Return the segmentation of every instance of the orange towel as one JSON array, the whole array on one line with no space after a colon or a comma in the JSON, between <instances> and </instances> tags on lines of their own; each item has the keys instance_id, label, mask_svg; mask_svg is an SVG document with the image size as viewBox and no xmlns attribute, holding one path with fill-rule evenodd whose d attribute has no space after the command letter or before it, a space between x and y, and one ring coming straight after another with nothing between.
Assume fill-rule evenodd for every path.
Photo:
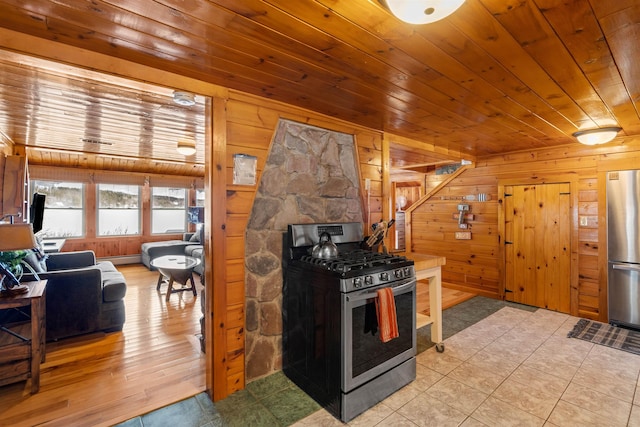
<instances>
[{"instance_id":1,"label":"orange towel","mask_svg":"<svg viewBox=\"0 0 640 427\"><path fill-rule=\"evenodd\" d=\"M380 338L382 342L387 342L399 336L396 313L395 300L393 294L393 290L390 288L384 288L377 291L377 297L375 301L377 318L380 331Z\"/></svg>"}]
</instances>

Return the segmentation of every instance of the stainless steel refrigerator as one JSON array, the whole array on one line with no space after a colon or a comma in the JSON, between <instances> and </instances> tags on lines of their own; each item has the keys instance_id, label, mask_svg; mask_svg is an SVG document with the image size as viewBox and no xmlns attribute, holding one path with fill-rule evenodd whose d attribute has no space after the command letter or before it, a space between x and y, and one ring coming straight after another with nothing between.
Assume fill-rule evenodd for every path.
<instances>
[{"instance_id":1,"label":"stainless steel refrigerator","mask_svg":"<svg viewBox=\"0 0 640 427\"><path fill-rule=\"evenodd\" d=\"M610 323L617 325L640 329L640 170L628 170L626 171L612 171L607 173L606 191L607 195L608 261L608 314Z\"/></svg>"}]
</instances>

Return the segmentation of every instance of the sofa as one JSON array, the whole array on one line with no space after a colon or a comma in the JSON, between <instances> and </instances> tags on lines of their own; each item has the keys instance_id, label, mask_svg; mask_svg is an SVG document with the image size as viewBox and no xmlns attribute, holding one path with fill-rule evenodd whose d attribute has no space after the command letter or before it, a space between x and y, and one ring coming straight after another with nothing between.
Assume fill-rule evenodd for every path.
<instances>
[{"instance_id":1,"label":"sofa","mask_svg":"<svg viewBox=\"0 0 640 427\"><path fill-rule=\"evenodd\" d=\"M125 320L125 310L124 299L127 288L124 276L120 273L110 261L96 262L94 251L78 251L49 254L40 260L25 259L39 278L48 280L46 291L46 335L48 341L84 334L101 331L109 332L122 330ZM24 272L21 282L35 280L35 274Z\"/></svg>"},{"instance_id":2,"label":"sofa","mask_svg":"<svg viewBox=\"0 0 640 427\"><path fill-rule=\"evenodd\" d=\"M203 239L203 228L201 225L195 233L183 233L183 240L172 240L152 242L146 242L141 245L141 259L143 264L150 270L156 270L151 264L151 261L156 258L167 255L185 255L200 259L201 263L194 268L194 272L202 276L204 272L204 248L202 243Z\"/></svg>"}]
</instances>

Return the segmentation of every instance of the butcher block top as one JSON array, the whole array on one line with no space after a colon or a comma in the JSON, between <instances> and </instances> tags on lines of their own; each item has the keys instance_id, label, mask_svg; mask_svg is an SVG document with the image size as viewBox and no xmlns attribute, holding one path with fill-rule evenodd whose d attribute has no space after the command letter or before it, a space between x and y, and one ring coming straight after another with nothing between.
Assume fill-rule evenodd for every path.
<instances>
[{"instance_id":1,"label":"butcher block top","mask_svg":"<svg viewBox=\"0 0 640 427\"><path fill-rule=\"evenodd\" d=\"M398 254L406 257L414 261L415 269L416 271L423 270L439 266L446 265L446 257L419 253L409 252L404 252Z\"/></svg>"}]
</instances>

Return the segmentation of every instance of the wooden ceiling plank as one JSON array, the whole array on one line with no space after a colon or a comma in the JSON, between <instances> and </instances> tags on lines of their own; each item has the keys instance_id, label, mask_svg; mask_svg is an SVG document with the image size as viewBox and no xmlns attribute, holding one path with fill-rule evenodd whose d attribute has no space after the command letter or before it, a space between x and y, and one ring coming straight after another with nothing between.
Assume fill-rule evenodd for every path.
<instances>
[{"instance_id":1,"label":"wooden ceiling plank","mask_svg":"<svg viewBox=\"0 0 640 427\"><path fill-rule=\"evenodd\" d=\"M467 50L472 44L465 40L456 51L446 54L440 49L442 45L450 45L446 41L450 36L454 36L452 26L449 31L441 31L445 36L437 41L438 47L425 36L433 32L419 30L406 35L393 37L390 43L416 58L428 58L428 63L424 62L424 66L437 68L443 74L454 78L461 85L468 88L465 94L479 95L484 101L493 104L493 110L485 114L490 117L502 114L506 116L510 115L533 129L545 129L539 133L543 135L567 136L559 131L558 127L566 127L571 124L563 117L554 112L542 100L538 101L541 108L533 112L514 100L523 98L523 94L526 100L531 103L531 98L526 91L519 90L511 91L512 97L507 96L504 90L504 81L509 79L514 80L512 75L498 75L502 71L502 66L495 62L485 69L491 69L491 73L485 73L485 78L489 76L497 75L496 82L503 85L501 89L492 86L482 79L478 79L476 74L469 69L470 64L477 67L479 60L477 55L465 63L459 62L461 50ZM349 18L357 20L359 15L363 15L364 11L360 9L353 11L353 3L334 5L340 13L345 14L345 9L350 8ZM483 51L482 56L489 58ZM456 69L459 74L456 79ZM443 82L439 81L439 88ZM331 0L323 0L324 3ZM556 122L555 126L550 124ZM370 18L365 15L365 19Z\"/></svg>"},{"instance_id":2,"label":"wooden ceiling plank","mask_svg":"<svg viewBox=\"0 0 640 427\"><path fill-rule=\"evenodd\" d=\"M429 58L429 62L440 63L443 55L432 57L428 55L434 51L429 50L424 41L417 43L414 37L410 43L402 45L399 40L394 40L394 44L406 48L411 45L416 47L412 55L401 54L397 49L390 49L387 43L380 40L368 33L350 28L347 33L343 28L349 28L341 17L323 6L317 10L298 2L287 2L285 11L299 19L310 23L319 16L324 17L322 24L314 24L335 37L349 42L349 44L382 61L407 70L413 70L410 78L426 86L429 93L425 93L425 98L434 100L440 108L450 104L455 100L462 101L463 105L473 106L475 112L470 110L462 114L468 117L478 114L474 121L483 123L487 117L498 118L494 122L503 122L504 126L513 129L518 129L521 125L519 120L510 125L511 115L504 110L498 109L490 102L493 98L479 97L434 69L428 63L420 62L420 58ZM433 81L437 81L438 90L434 90L430 85ZM453 104L450 110L461 112L458 106ZM493 90L495 97L499 99L502 95Z\"/></svg>"},{"instance_id":3,"label":"wooden ceiling plank","mask_svg":"<svg viewBox=\"0 0 640 427\"><path fill-rule=\"evenodd\" d=\"M640 22L640 5L636 2L634 2L627 7L616 12L603 10L600 11L604 16L599 18L602 29L607 38L608 44L616 64L633 105L638 115L640 95L640 46L638 46L638 40L640 40L640 27L637 22Z\"/></svg>"},{"instance_id":4,"label":"wooden ceiling plank","mask_svg":"<svg viewBox=\"0 0 640 427\"><path fill-rule=\"evenodd\" d=\"M514 7L501 1L493 0L482 0L483 4L496 18L511 35L538 63L553 80L561 86L566 93L585 112L585 118L573 122L579 124L588 123L588 127L609 125L614 120L612 115L588 81L562 42L555 35L555 29L550 26L542 12L535 8L533 3L523 2ZM574 3L571 10L574 15L582 16L583 12L576 8ZM565 19L561 25L569 27L572 21ZM568 134L573 133L577 128L568 129ZM560 114L572 114L564 111L559 109ZM555 52L552 57L548 52Z\"/></svg>"},{"instance_id":5,"label":"wooden ceiling plank","mask_svg":"<svg viewBox=\"0 0 640 427\"><path fill-rule=\"evenodd\" d=\"M631 130L639 131L640 118L631 99L626 96L627 90L608 46L614 38L606 37L597 18L592 12L592 6L588 0L574 0L570 3L562 2L555 0L536 0L536 4L542 9L542 13L553 28L555 33L567 48L589 81L594 90L613 114L614 118L608 122L604 122L600 126L620 125ZM613 6L612 2L598 2L599 7L607 3ZM616 7L622 2L615 2Z\"/></svg>"},{"instance_id":6,"label":"wooden ceiling plank","mask_svg":"<svg viewBox=\"0 0 640 427\"><path fill-rule=\"evenodd\" d=\"M574 123L583 120L585 114L582 110L547 73L520 45L505 28L500 25L497 21L490 19L490 13L485 7L481 0L472 0L464 3L460 10L465 10L464 14L452 14L449 18L449 22L470 38L509 70L550 105L559 111ZM475 17L471 20L464 18Z\"/></svg>"},{"instance_id":7,"label":"wooden ceiling plank","mask_svg":"<svg viewBox=\"0 0 640 427\"><path fill-rule=\"evenodd\" d=\"M406 37L392 39L393 46L400 48L410 56L419 60L424 58L422 70L426 67L429 69L438 70L439 79L437 85L440 90L451 88L444 93L450 97L462 100L466 104L472 105L486 117L499 118L507 120L512 116L517 122L514 128L520 128L523 123L528 124L534 132L540 132L541 137L548 133L562 135L557 128L550 126L547 121L541 120L527 109L522 107L506 97L504 93L487 84L476 84L473 91L464 88L459 82L474 80L474 74L456 60L446 54L426 39L421 37L415 32ZM539 127L546 128L546 132L539 131ZM518 110L522 110L517 114L513 113Z\"/></svg>"},{"instance_id":8,"label":"wooden ceiling plank","mask_svg":"<svg viewBox=\"0 0 640 427\"><path fill-rule=\"evenodd\" d=\"M444 102L449 103L451 103L451 97L447 96L442 96L441 102L436 102L437 106L435 111L439 111L442 110L443 104ZM434 94L436 96L440 96L440 94L436 92L431 92L430 94L425 97L430 98L434 98ZM481 115L483 121L484 120L485 120L486 115ZM407 109L407 111L412 111L411 109Z\"/></svg>"},{"instance_id":9,"label":"wooden ceiling plank","mask_svg":"<svg viewBox=\"0 0 640 427\"><path fill-rule=\"evenodd\" d=\"M343 91L345 88L352 80L344 80L344 77L343 80L340 86ZM305 85L306 84L308 84L313 80L308 77L306 77ZM365 104L369 104L371 100L366 100L368 101L361 101ZM414 109L408 108L405 105L404 111L410 110ZM437 111L437 109L434 105L433 109ZM351 94L351 96L354 96L354 94ZM326 75L326 71L324 74ZM356 92L355 96L357 96ZM290 49L290 44L289 47Z\"/></svg>"}]
</instances>

